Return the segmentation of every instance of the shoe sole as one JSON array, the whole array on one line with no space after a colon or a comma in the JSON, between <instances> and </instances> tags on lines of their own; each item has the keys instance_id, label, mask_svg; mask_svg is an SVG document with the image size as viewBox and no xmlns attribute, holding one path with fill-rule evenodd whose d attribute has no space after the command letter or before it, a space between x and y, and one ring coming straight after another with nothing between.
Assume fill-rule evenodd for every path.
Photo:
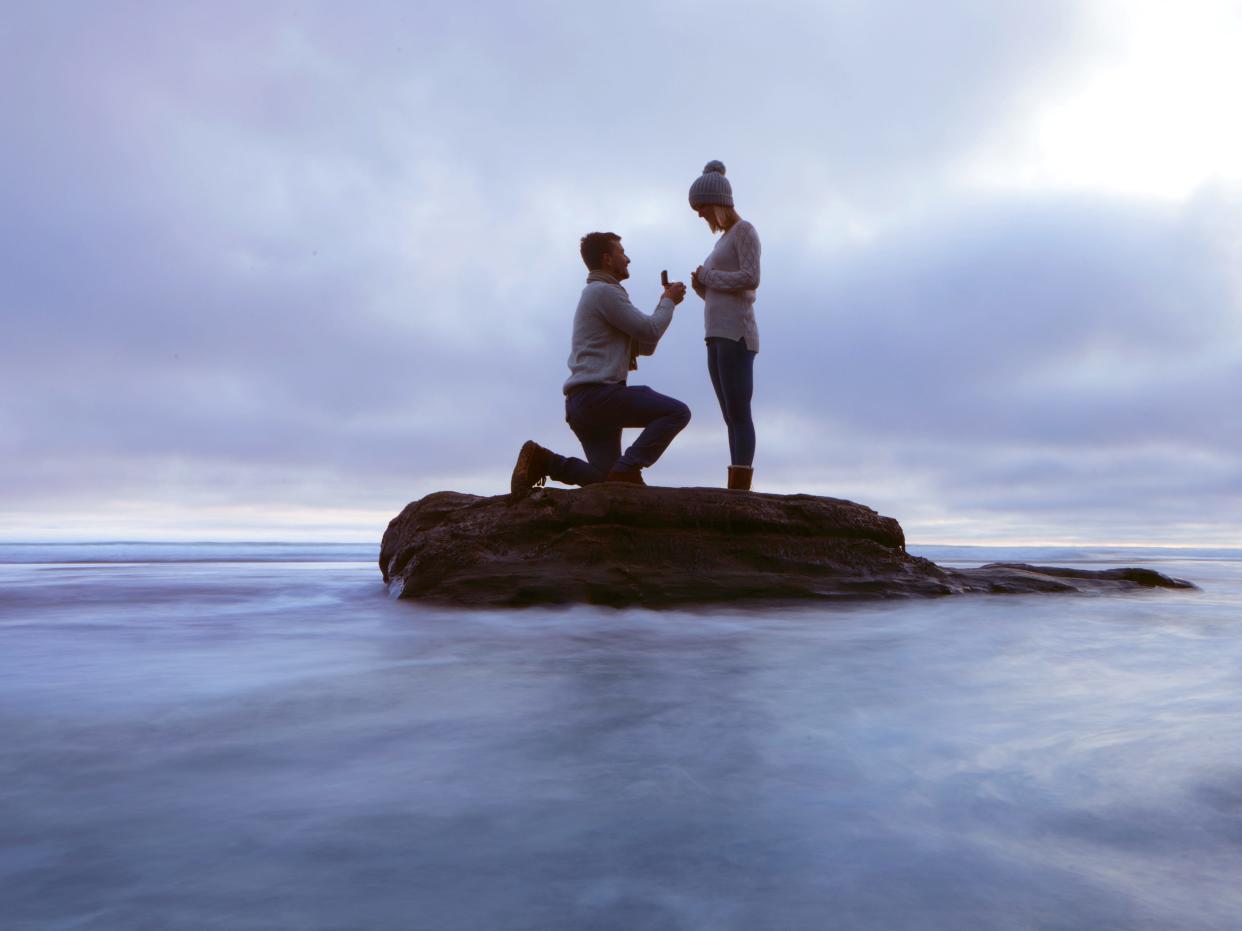
<instances>
[{"instance_id":1,"label":"shoe sole","mask_svg":"<svg viewBox=\"0 0 1242 931\"><path fill-rule=\"evenodd\" d=\"M640 474L637 479L621 478L610 475L604 479L606 483L615 484L620 484L633 485L643 487L647 487L645 482L642 479Z\"/></svg>"}]
</instances>

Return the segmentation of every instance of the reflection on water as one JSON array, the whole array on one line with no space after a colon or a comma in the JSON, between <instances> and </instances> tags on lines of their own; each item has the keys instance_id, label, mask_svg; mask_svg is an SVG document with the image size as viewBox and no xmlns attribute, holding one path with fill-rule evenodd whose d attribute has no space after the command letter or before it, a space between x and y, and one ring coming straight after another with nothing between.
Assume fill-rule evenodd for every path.
<instances>
[{"instance_id":1,"label":"reflection on water","mask_svg":"<svg viewBox=\"0 0 1242 931\"><path fill-rule=\"evenodd\" d=\"M1203 585L1202 593L1151 592L1126 596L969 598L846 607L694 612L579 610L462 613L391 601L371 564L209 563L0 565L0 813L0 901L7 928L31 929L990 928L1237 929L1242 869L1242 694L1242 563L1218 559L1168 568Z\"/></svg>"}]
</instances>

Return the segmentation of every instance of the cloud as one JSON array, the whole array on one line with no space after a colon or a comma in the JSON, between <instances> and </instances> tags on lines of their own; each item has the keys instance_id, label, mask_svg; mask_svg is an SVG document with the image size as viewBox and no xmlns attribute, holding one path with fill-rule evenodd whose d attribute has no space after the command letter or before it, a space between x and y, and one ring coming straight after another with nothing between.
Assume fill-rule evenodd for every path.
<instances>
[{"instance_id":1,"label":"cloud","mask_svg":"<svg viewBox=\"0 0 1242 931\"><path fill-rule=\"evenodd\" d=\"M1227 405L1241 358L1238 197L1228 186L1203 187L1195 200L1154 202L1092 193L970 186L972 165L1090 70L1102 27L1073 2L1014 8L961 0L944 5L636 4L614 14L570 4L469 4L430 9L378 2L345 16L332 4L222 4L199 8L99 5L18 11L2 45L11 145L0 162L2 313L0 511L21 534L68 513L126 513L115 502L199 506L205 527L229 504L290 514L338 505L380 515L441 486L486 493L501 487L516 446L530 434L572 452L559 398L571 316L582 278L576 238L593 227L621 231L634 262L631 292L639 307L654 306L661 267L684 277L711 248L709 233L685 206L685 189L709 157L725 159L744 214L757 223L766 247L759 364L760 471L768 488L853 491L899 516L962 511L978 535L1002 514L1047 512L1051 534L1089 492L1099 534L1121 526L1139 486L1149 500L1192 479L1237 527L1226 470L1237 467L1238 430ZM639 378L692 403L696 420L660 466L662 482L716 482L724 443L705 373L697 304L691 298ZM1106 463L1114 476L1127 461L1146 464L1129 485L1091 477ZM1174 494L1159 518L1176 525L1182 515Z\"/></svg>"},{"instance_id":2,"label":"cloud","mask_svg":"<svg viewBox=\"0 0 1242 931\"><path fill-rule=\"evenodd\" d=\"M816 368L830 393L847 395L864 388L840 416L852 425L936 435L950 424L955 434L971 438L1100 440L1140 434L1185 439L1218 435L1191 399L1204 399L1234 378L1242 347L1235 251L1223 248L1211 217L1236 214L1239 201L1208 192L1205 201L1175 208L1076 197L996 200L976 209L958 209L817 267L824 286L798 294L785 289L812 278L812 254L764 296L779 325L810 330L817 338L794 348L799 364L782 366L779 374L790 390ZM915 392L920 403L913 409L898 402ZM927 419L918 407L938 407L939 418Z\"/></svg>"}]
</instances>

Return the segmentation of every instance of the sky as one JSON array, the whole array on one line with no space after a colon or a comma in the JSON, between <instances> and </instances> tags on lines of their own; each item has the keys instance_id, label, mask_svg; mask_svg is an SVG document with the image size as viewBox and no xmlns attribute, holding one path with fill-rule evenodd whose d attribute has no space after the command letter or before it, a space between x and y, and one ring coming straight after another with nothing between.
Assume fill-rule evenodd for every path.
<instances>
[{"instance_id":1,"label":"sky","mask_svg":"<svg viewBox=\"0 0 1242 931\"><path fill-rule=\"evenodd\" d=\"M639 309L654 310L662 268L684 280L712 249L713 235L687 205L687 189L711 158L725 162L739 212L759 230L764 271L755 309L763 343L755 364L756 490L847 497L900 520L911 543L1102 543L1242 546L1242 125L1235 116L1242 79L1242 2L907 0L748 3L374 2L109 2L18 4L0 26L0 84L6 135L0 155L0 540L375 540L407 502L441 489L499 495L526 438L571 455L580 451L562 416L572 315L585 277L577 240L591 229L619 232L633 262L627 288ZM630 379L687 401L694 420L646 477L651 484L723 486L729 459L724 427L706 372L701 301L689 294L656 352Z\"/></svg>"}]
</instances>

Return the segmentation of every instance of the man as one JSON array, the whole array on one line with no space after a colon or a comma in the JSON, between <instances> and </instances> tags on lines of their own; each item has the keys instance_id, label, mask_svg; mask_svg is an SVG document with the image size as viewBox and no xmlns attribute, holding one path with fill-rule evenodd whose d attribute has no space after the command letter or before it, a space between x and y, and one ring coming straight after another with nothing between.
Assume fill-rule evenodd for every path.
<instances>
[{"instance_id":1,"label":"man","mask_svg":"<svg viewBox=\"0 0 1242 931\"><path fill-rule=\"evenodd\" d=\"M587 460L561 456L529 440L522 446L511 479L511 493L516 497L549 478L565 484L583 486L604 481L644 484L640 470L653 464L690 420L690 409L683 403L644 386L627 386L628 372L637 368L636 355L650 355L672 320L674 306L682 302L687 289L681 281L668 284L654 312L648 316L633 306L620 282L627 278L630 261L617 234L594 232L581 238L581 254L589 273L574 319L571 351L568 362L571 374L564 385L567 422L581 442ZM636 441L622 454L621 436L624 427L644 427Z\"/></svg>"}]
</instances>

